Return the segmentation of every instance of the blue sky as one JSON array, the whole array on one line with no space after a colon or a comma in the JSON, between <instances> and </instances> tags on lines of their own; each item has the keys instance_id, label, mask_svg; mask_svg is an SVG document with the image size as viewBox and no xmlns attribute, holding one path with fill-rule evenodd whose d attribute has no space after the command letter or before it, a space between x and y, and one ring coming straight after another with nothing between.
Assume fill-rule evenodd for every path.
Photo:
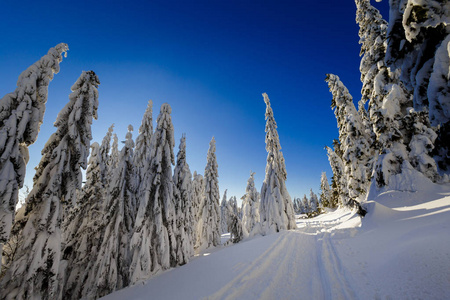
<instances>
[{"instance_id":1,"label":"blue sky","mask_svg":"<svg viewBox=\"0 0 450 300\"><path fill-rule=\"evenodd\" d=\"M278 126L278 131L288 173L287 187L292 197L301 197L312 188L318 194L321 172L326 170L329 180L332 176L324 147L338 136L335 117L330 107L331 95L324 80L326 72L339 75L357 102L360 96L358 27L355 21L356 6L353 1L322 0L308 1L45 1L7 1L1 2L0 35L2 40L0 50L0 97L14 90L19 74L46 53L48 49L61 42L67 43L70 49L68 56L60 65L61 69L50 85L47 109L37 142L31 146L26 183L31 186L35 167L39 162L41 149L54 130L53 124L59 111L67 102L71 87L83 70L94 70L101 79L98 118L92 125L94 140L100 142L110 125L114 123L119 140L124 140L127 124L133 124L135 138L149 98L154 101L153 116L155 123L161 104L167 102L172 106L172 115L177 143L184 132L187 137L187 157L191 170L203 174L210 138L216 137L220 193L228 188L228 196L243 196L251 169L255 172L255 184L260 189L264 176L266 160L265 141L265 105L261 93L268 93ZM374 4L388 20L388 1Z\"/></svg>"}]
</instances>

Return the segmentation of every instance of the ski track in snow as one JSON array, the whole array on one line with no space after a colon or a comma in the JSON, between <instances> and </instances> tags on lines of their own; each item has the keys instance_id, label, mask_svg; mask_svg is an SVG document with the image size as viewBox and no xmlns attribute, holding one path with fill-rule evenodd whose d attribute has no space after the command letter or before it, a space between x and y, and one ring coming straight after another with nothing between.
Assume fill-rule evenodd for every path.
<instances>
[{"instance_id":1,"label":"ski track in snow","mask_svg":"<svg viewBox=\"0 0 450 300\"><path fill-rule=\"evenodd\" d=\"M305 227L296 230L279 233L279 238L262 254L257 258L233 280L224 286L217 293L205 298L209 300L224 299L296 299L301 295L311 295L313 299L355 299L356 297L346 276L346 272L335 250L327 230L339 222L335 220L331 222L312 222Z\"/></svg>"}]
</instances>

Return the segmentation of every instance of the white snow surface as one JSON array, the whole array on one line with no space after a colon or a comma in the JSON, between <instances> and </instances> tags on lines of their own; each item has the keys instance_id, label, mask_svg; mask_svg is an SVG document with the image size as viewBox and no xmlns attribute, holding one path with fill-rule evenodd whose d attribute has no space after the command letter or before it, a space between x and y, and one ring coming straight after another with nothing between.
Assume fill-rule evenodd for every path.
<instances>
[{"instance_id":1,"label":"white snow surface","mask_svg":"<svg viewBox=\"0 0 450 300\"><path fill-rule=\"evenodd\" d=\"M362 221L354 211L341 208L311 219L296 217L297 229L264 236L259 236L228 247L222 246L207 250L185 265L161 273L146 281L108 295L103 299L265 299L446 299L450 293L450 184L440 185L429 183L422 185L420 191L388 191L365 203L369 212Z\"/></svg>"}]
</instances>

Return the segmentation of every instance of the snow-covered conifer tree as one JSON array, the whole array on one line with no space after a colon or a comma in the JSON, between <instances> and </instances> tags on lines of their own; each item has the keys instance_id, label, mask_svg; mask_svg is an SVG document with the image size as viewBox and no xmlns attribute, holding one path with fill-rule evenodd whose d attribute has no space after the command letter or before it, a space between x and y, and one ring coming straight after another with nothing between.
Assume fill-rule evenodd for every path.
<instances>
[{"instance_id":1,"label":"snow-covered conifer tree","mask_svg":"<svg viewBox=\"0 0 450 300\"><path fill-rule=\"evenodd\" d=\"M6 299L56 299L58 284L57 279L60 266L61 252L61 224L63 217L63 206L72 206L77 190L81 189L81 168L86 168L88 152L90 147L92 118L97 118L98 96L97 88L99 84L98 78L93 71L83 72L72 88L72 92L69 97L70 101L60 112L54 125L58 130L51 136L42 151L42 158L37 168L33 188L27 198L24 227L21 233L24 237L24 242L19 246L17 258L12 264L1 283L0 296Z\"/></svg>"},{"instance_id":2,"label":"snow-covered conifer tree","mask_svg":"<svg viewBox=\"0 0 450 300\"><path fill-rule=\"evenodd\" d=\"M301 199L300 198L296 198L297 205L298 209L298 212L296 213L300 214L304 214L305 212L305 208Z\"/></svg>"},{"instance_id":3,"label":"snow-covered conifer tree","mask_svg":"<svg viewBox=\"0 0 450 300\"><path fill-rule=\"evenodd\" d=\"M204 196L205 185L203 176L195 171L194 172L193 177L192 188L193 194L192 205L194 216L194 231L196 234L198 228L197 224L200 218L201 212L200 213L200 208L201 202ZM194 235L194 240L196 240L196 238L197 234Z\"/></svg>"},{"instance_id":4,"label":"snow-covered conifer tree","mask_svg":"<svg viewBox=\"0 0 450 300\"><path fill-rule=\"evenodd\" d=\"M282 152L277 130L277 126L270 103L270 101L266 93L263 94L266 105L266 149L268 153L267 157L266 172L265 178L262 186L261 193L260 216L263 231L267 234L273 232L277 232L281 230L287 230L296 228L295 217L293 209L293 205L289 194L286 188L285 182L287 177L284 158Z\"/></svg>"},{"instance_id":5,"label":"snow-covered conifer tree","mask_svg":"<svg viewBox=\"0 0 450 300\"><path fill-rule=\"evenodd\" d=\"M310 197L309 201L311 212L312 213L317 213L319 208L319 201L317 196L313 191L311 188L310 193Z\"/></svg>"},{"instance_id":6,"label":"snow-covered conifer tree","mask_svg":"<svg viewBox=\"0 0 450 300\"><path fill-rule=\"evenodd\" d=\"M446 170L450 165L450 149L448 141L450 134L450 118L449 76L448 71L450 64L449 54L450 30L450 21L448 5L436 0L426 1L416 1L412 0L402 1L390 1L390 20L387 34L389 38L386 50L386 63L391 73L391 81L401 87L406 98L400 101L401 113L407 117L410 107L414 107L416 112L428 109L431 125L438 127L436 143L438 150L433 153L442 170ZM409 144L415 134L414 130L405 126L401 129L405 145Z\"/></svg>"},{"instance_id":7,"label":"snow-covered conifer tree","mask_svg":"<svg viewBox=\"0 0 450 300\"><path fill-rule=\"evenodd\" d=\"M426 111L417 112L411 108L406 117L406 123L409 128L413 128L413 135L409 144L409 159L413 167L427 177L434 181L438 178L437 166L435 160L428 155L433 150L435 141L437 137L437 135L433 129L431 129L428 119L428 115Z\"/></svg>"},{"instance_id":8,"label":"snow-covered conifer tree","mask_svg":"<svg viewBox=\"0 0 450 300\"><path fill-rule=\"evenodd\" d=\"M378 65L384 62L386 46L386 42L387 22L382 17L379 11L370 4L370 0L355 0L357 8L356 15L356 20L359 26L359 34L361 47L360 56L362 56L360 65L361 79L363 86L361 91L362 97L361 101L365 104L371 97L374 86L374 79L378 72Z\"/></svg>"},{"instance_id":9,"label":"snow-covered conifer tree","mask_svg":"<svg viewBox=\"0 0 450 300\"><path fill-rule=\"evenodd\" d=\"M91 285L88 292L88 296L97 298L108 294L117 289L123 288L129 284L129 274L130 256L129 252L130 234L133 228L134 223L135 199L135 189L136 187L133 167L133 153L134 143L132 137L133 126L129 125L124 146L120 151L118 165L113 174L111 179L108 193L107 206L108 211L104 217L104 232L97 259L91 272L96 275L89 277L96 280Z\"/></svg>"},{"instance_id":10,"label":"snow-covered conifer tree","mask_svg":"<svg viewBox=\"0 0 450 300\"><path fill-rule=\"evenodd\" d=\"M324 207L330 207L331 197L331 192L327 177L325 172L322 172L321 177L321 183L320 187L321 191L320 198L320 202L323 208Z\"/></svg>"},{"instance_id":11,"label":"snow-covered conifer tree","mask_svg":"<svg viewBox=\"0 0 450 300\"><path fill-rule=\"evenodd\" d=\"M141 183L141 197L135 225L131 242L132 260L130 271L131 282L134 283L140 280L146 279L150 276L162 270L174 267L177 263L176 225L175 218L174 186L172 174L172 166L175 162L174 151L174 130L171 118L171 106L165 102L161 107L160 113L157 119L157 127L151 139L151 145L150 162L145 169L143 181Z\"/></svg>"},{"instance_id":12,"label":"snow-covered conifer tree","mask_svg":"<svg viewBox=\"0 0 450 300\"><path fill-rule=\"evenodd\" d=\"M218 182L218 168L215 151L216 151L215 139L213 137L210 144L207 156L207 164L205 168L205 178L204 176L205 185L204 196L200 208L200 218L198 224L198 231L197 242L196 246L198 252L208 248L216 246L220 244L220 208L219 204L220 196Z\"/></svg>"},{"instance_id":13,"label":"snow-covered conifer tree","mask_svg":"<svg viewBox=\"0 0 450 300\"><path fill-rule=\"evenodd\" d=\"M339 140L343 151L342 160L344 164L344 174L349 198L343 203L347 203L351 199L355 199L361 196L364 196L368 188L372 165L372 154L369 152L370 146L368 141L370 137L366 135L364 126L360 117L354 105L352 97L346 88L340 80L338 76L329 73L326 80L333 98L331 107L335 109L335 114L337 119L339 130Z\"/></svg>"},{"instance_id":14,"label":"snow-covered conifer tree","mask_svg":"<svg viewBox=\"0 0 450 300\"><path fill-rule=\"evenodd\" d=\"M242 199L242 222L245 229L250 234L255 227L260 222L259 207L259 194L255 187L254 180L254 172L250 172L250 177L247 182L246 193Z\"/></svg>"},{"instance_id":15,"label":"snow-covered conifer tree","mask_svg":"<svg viewBox=\"0 0 450 300\"><path fill-rule=\"evenodd\" d=\"M92 143L88 167L86 174L86 183L83 187L81 199L77 207L73 210L71 219L65 230L66 242L63 248L63 255L61 263L64 271L59 274L60 296L64 299L79 299L87 296L86 292L95 281L93 277L98 274L93 274L89 272L93 267L98 254L98 249L102 240L104 207L106 187L101 175L106 171L105 148L109 148L108 140L110 140L112 128L111 126L100 147L98 143Z\"/></svg>"},{"instance_id":16,"label":"snow-covered conifer tree","mask_svg":"<svg viewBox=\"0 0 450 300\"><path fill-rule=\"evenodd\" d=\"M239 242L248 236L248 233L243 226L242 222L239 217L239 212L238 214L237 206L236 197L232 197L229 202L228 205L228 232L230 232L230 241L233 243L237 243Z\"/></svg>"},{"instance_id":17,"label":"snow-covered conifer tree","mask_svg":"<svg viewBox=\"0 0 450 300\"><path fill-rule=\"evenodd\" d=\"M177 238L177 263L181 265L187 263L194 254L195 239L194 220L194 214L192 206L193 199L192 194L192 176L186 160L186 138L184 134L180 140L179 151L177 155L177 162L174 171L173 181L174 183L174 194L176 214Z\"/></svg>"},{"instance_id":18,"label":"snow-covered conifer tree","mask_svg":"<svg viewBox=\"0 0 450 300\"><path fill-rule=\"evenodd\" d=\"M227 196L227 189L226 189L223 196L220 208L221 213L220 224L220 233L223 234L229 232L228 229L228 222L229 216L228 218L229 212Z\"/></svg>"},{"instance_id":19,"label":"snow-covered conifer tree","mask_svg":"<svg viewBox=\"0 0 450 300\"><path fill-rule=\"evenodd\" d=\"M118 166L119 158L118 138L116 134L114 132L113 137L113 141L111 149L111 154L109 155L109 159L107 165L108 169L107 173L109 178L111 179L114 175L113 175Z\"/></svg>"},{"instance_id":20,"label":"snow-covered conifer tree","mask_svg":"<svg viewBox=\"0 0 450 300\"><path fill-rule=\"evenodd\" d=\"M142 194L140 185L144 177L144 173L145 167L149 162L151 138L153 134L153 104L152 100L149 100L146 111L145 111L139 130L139 134L136 139L136 145L134 155L134 163L136 171L137 183L138 188L137 193L138 195L137 200L139 203L139 195Z\"/></svg>"},{"instance_id":21,"label":"snow-covered conifer tree","mask_svg":"<svg viewBox=\"0 0 450 300\"><path fill-rule=\"evenodd\" d=\"M311 209L310 205L309 200L306 195L307 194L305 194L302 199L303 209L303 213L307 214L310 213L311 213Z\"/></svg>"},{"instance_id":22,"label":"snow-covered conifer tree","mask_svg":"<svg viewBox=\"0 0 450 300\"><path fill-rule=\"evenodd\" d=\"M331 188L330 207L333 208L344 204L345 199L349 198L345 196L347 193L347 186L345 180L344 173L344 169L342 160L337 153L332 148L326 147L328 159L333 173ZM338 144L335 146L338 147Z\"/></svg>"},{"instance_id":23,"label":"snow-covered conifer tree","mask_svg":"<svg viewBox=\"0 0 450 300\"><path fill-rule=\"evenodd\" d=\"M18 79L15 91L4 96L0 101L0 258L2 250L2 245L8 241L13 222L15 210L18 200L18 191L23 185L27 163L29 159L27 147L36 141L44 116L48 94L48 87L54 75L58 73L60 69L59 65L62 61L62 54L68 51L67 44L62 43L50 49L46 55L22 72Z\"/></svg>"}]
</instances>

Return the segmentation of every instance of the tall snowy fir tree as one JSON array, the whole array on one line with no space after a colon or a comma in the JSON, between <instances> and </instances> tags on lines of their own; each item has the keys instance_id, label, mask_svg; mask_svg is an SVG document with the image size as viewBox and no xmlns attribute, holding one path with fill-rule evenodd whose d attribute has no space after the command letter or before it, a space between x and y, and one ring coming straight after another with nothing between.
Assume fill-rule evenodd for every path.
<instances>
[{"instance_id":1,"label":"tall snowy fir tree","mask_svg":"<svg viewBox=\"0 0 450 300\"><path fill-rule=\"evenodd\" d=\"M65 55L68 50L67 44L62 43L50 49L46 55L22 72L18 79L15 91L4 96L0 101L0 268L1 266L1 255L3 244L8 241L14 218L15 209L18 201L19 189L23 187L26 169L29 158L28 147L36 141L44 116L48 94L48 87L55 74L59 73L63 52Z\"/></svg>"},{"instance_id":2,"label":"tall snowy fir tree","mask_svg":"<svg viewBox=\"0 0 450 300\"><path fill-rule=\"evenodd\" d=\"M226 189L222 198L222 200L220 208L221 215L220 222L220 233L223 234L228 232L228 225L229 213L228 204L227 193L227 189Z\"/></svg>"},{"instance_id":3,"label":"tall snowy fir tree","mask_svg":"<svg viewBox=\"0 0 450 300\"><path fill-rule=\"evenodd\" d=\"M194 244L196 243L196 239L198 226L197 225L199 220L201 216L200 208L201 204L204 194L204 185L205 185L203 176L195 171L194 172L193 176L192 189L192 193L193 191L192 198L193 196L192 203L192 207L194 215L194 228L193 230L195 234L194 237Z\"/></svg>"},{"instance_id":4,"label":"tall snowy fir tree","mask_svg":"<svg viewBox=\"0 0 450 300\"><path fill-rule=\"evenodd\" d=\"M371 153L369 152L370 146L369 142L370 137L366 135L364 126L360 117L354 105L352 97L347 89L340 80L338 76L332 74L328 74L326 80L333 97L331 106L335 111L339 129L339 140L343 153L341 158L344 165L344 173L348 193L343 197L350 197L344 201L346 205L350 199L355 200L360 197L364 196L368 188L370 181L370 176L373 163Z\"/></svg>"},{"instance_id":5,"label":"tall snowy fir tree","mask_svg":"<svg viewBox=\"0 0 450 300\"><path fill-rule=\"evenodd\" d=\"M218 168L215 151L216 151L215 139L213 137L210 143L207 158L207 164L205 168L204 178L205 184L204 196L199 209L200 211L200 215L197 232L198 233L197 238L196 248L198 252L211 247L218 246L220 243L220 207L219 205L220 197L218 181Z\"/></svg>"},{"instance_id":6,"label":"tall snowy fir tree","mask_svg":"<svg viewBox=\"0 0 450 300\"><path fill-rule=\"evenodd\" d=\"M102 240L103 224L105 193L106 188L104 182L102 174L106 169L106 162L104 154L105 148L109 148L108 140L110 140L112 128L110 128L100 147L96 142L92 144L88 167L86 174L86 184L83 186L81 199L77 207L72 211L72 215L70 222L66 227L66 242L63 248L63 255L60 269L65 270L59 274L60 295L62 299L79 299L86 296L86 291L95 280L93 272L89 272L93 267L98 254L99 247Z\"/></svg>"},{"instance_id":7,"label":"tall snowy fir tree","mask_svg":"<svg viewBox=\"0 0 450 300\"><path fill-rule=\"evenodd\" d=\"M93 71L83 72L72 88L72 92L69 97L70 101L60 112L54 125L58 130L50 137L42 152L42 158L36 170L33 188L27 198L24 227L22 231L23 238L23 244L19 245L17 257L1 282L0 296L4 299L57 299L59 263L61 258L61 224L63 217L64 206L72 206L77 190L81 189L81 168L86 168L90 145L92 120L97 118L98 96L97 88L99 84L98 78Z\"/></svg>"},{"instance_id":8,"label":"tall snowy fir tree","mask_svg":"<svg viewBox=\"0 0 450 300\"><path fill-rule=\"evenodd\" d=\"M179 151L177 155L177 162L174 171L173 182L174 180L174 197L176 213L177 261L177 263L181 265L187 263L194 254L195 239L194 220L194 213L192 205L193 200L192 181L192 177L191 172L186 160L186 138L184 134L180 140Z\"/></svg>"},{"instance_id":9,"label":"tall snowy fir tree","mask_svg":"<svg viewBox=\"0 0 450 300\"><path fill-rule=\"evenodd\" d=\"M267 234L273 232L277 232L281 230L287 230L296 228L295 217L293 209L293 205L285 183L287 175L284 158L281 149L277 128L272 109L270 105L270 100L265 92L263 95L266 106L266 149L268 153L265 178L262 186L261 193L260 215L262 226L262 230Z\"/></svg>"},{"instance_id":10,"label":"tall snowy fir tree","mask_svg":"<svg viewBox=\"0 0 450 300\"><path fill-rule=\"evenodd\" d=\"M343 205L346 198L345 196L347 193L347 186L345 181L343 165L342 159L338 155L335 150L331 149L330 147L326 147L328 159L332 170L333 174L331 185L330 206L332 208Z\"/></svg>"},{"instance_id":11,"label":"tall snowy fir tree","mask_svg":"<svg viewBox=\"0 0 450 300\"><path fill-rule=\"evenodd\" d=\"M150 162L145 170L142 184L140 203L131 242L132 260L130 271L131 283L148 278L153 274L177 265L176 223L175 218L174 185L172 175L172 166L175 162L174 151L174 130L171 118L171 107L166 103L161 106L160 114L157 119L157 126L151 140Z\"/></svg>"},{"instance_id":12,"label":"tall snowy fir tree","mask_svg":"<svg viewBox=\"0 0 450 300\"><path fill-rule=\"evenodd\" d=\"M242 222L245 229L249 234L252 232L255 227L259 227L260 218L259 211L259 194L255 187L254 178L254 172L250 172L250 177L247 182L246 193L242 198Z\"/></svg>"},{"instance_id":13,"label":"tall snowy fir tree","mask_svg":"<svg viewBox=\"0 0 450 300\"><path fill-rule=\"evenodd\" d=\"M150 146L151 142L151 138L153 134L153 104L152 100L149 100L146 111L145 111L139 130L139 134L136 139L136 145L134 155L134 163L136 175L137 185L137 194L139 195L142 193L141 188L141 183L144 177L144 173L145 167L149 162L151 149ZM140 197L138 195L137 199L138 205Z\"/></svg>"},{"instance_id":14,"label":"tall snowy fir tree","mask_svg":"<svg viewBox=\"0 0 450 300\"><path fill-rule=\"evenodd\" d=\"M113 142L111 147L111 151L107 164L107 169L108 167L107 174L108 178L110 179L115 175L113 175L118 166L119 158L119 153L118 138L116 134L114 132L113 137ZM107 183L108 185L109 187L109 183Z\"/></svg>"},{"instance_id":15,"label":"tall snowy fir tree","mask_svg":"<svg viewBox=\"0 0 450 300\"><path fill-rule=\"evenodd\" d=\"M115 290L125 287L130 283L128 270L130 263L129 245L131 232L134 224L135 198L135 179L133 169L133 153L134 143L132 137L133 126L129 125L124 146L120 152L118 165L114 172L110 182L109 190L107 196L107 211L104 217L104 229L103 238L98 253L97 259L91 272L96 275L89 275L95 282L88 282L91 286L87 288L89 297L100 297L110 293Z\"/></svg>"},{"instance_id":16,"label":"tall snowy fir tree","mask_svg":"<svg viewBox=\"0 0 450 300\"><path fill-rule=\"evenodd\" d=\"M320 197L320 202L322 207L331 207L331 192L327 177L325 172L322 172L321 176L321 180L320 189L321 190Z\"/></svg>"}]
</instances>

